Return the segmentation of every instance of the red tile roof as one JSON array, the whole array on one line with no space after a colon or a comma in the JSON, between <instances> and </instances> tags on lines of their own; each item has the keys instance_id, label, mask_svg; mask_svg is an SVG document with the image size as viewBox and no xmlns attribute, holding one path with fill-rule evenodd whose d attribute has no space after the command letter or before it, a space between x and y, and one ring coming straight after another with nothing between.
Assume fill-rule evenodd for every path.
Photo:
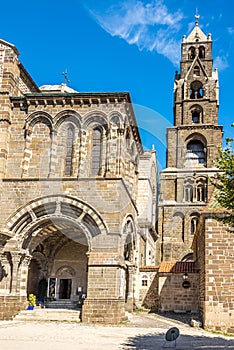
<instances>
[{"instance_id":1,"label":"red tile roof","mask_svg":"<svg viewBox=\"0 0 234 350\"><path fill-rule=\"evenodd\" d=\"M194 262L177 262L165 261L160 264L158 272L161 273L196 273L196 263Z\"/></svg>"}]
</instances>

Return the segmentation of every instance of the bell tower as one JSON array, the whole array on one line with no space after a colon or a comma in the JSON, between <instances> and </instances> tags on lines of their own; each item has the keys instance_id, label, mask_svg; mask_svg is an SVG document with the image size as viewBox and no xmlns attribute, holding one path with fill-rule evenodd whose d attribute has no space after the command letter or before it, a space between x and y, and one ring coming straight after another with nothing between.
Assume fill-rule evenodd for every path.
<instances>
[{"instance_id":1,"label":"bell tower","mask_svg":"<svg viewBox=\"0 0 234 350\"><path fill-rule=\"evenodd\" d=\"M158 245L159 260L188 260L192 258L191 245L200 214L209 198L212 189L207 177L213 177L216 171L212 162L218 157L218 150L222 142L222 127L218 125L219 90L218 71L213 69L212 48L211 34L205 35L199 26L198 20L200 16L196 15L195 27L189 35L182 38L181 50L180 73L176 71L174 83L174 126L167 129L167 168L161 172L161 179L159 211L159 224L160 248Z\"/></svg>"}]
</instances>

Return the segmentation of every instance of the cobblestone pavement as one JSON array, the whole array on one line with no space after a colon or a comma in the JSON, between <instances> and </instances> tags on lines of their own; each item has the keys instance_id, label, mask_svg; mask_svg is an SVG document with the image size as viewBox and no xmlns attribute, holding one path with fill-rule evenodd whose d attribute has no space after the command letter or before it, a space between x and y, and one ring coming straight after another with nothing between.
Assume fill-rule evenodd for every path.
<instances>
[{"instance_id":1,"label":"cobblestone pavement","mask_svg":"<svg viewBox=\"0 0 234 350\"><path fill-rule=\"evenodd\" d=\"M178 350L183 349L189 350L234 349L234 338L212 334L200 329L196 329L189 326L187 320L178 316L175 321L171 318L158 315L142 313L139 313L134 315L130 315L130 319L127 324L120 326L111 326L90 325L71 322L33 322L11 321L0 321L0 349L13 350L99 350L132 350L136 349L143 350L153 350L173 348ZM176 344L173 342L166 342L165 337L166 330L174 326L180 330L180 335L177 340Z\"/></svg>"}]
</instances>

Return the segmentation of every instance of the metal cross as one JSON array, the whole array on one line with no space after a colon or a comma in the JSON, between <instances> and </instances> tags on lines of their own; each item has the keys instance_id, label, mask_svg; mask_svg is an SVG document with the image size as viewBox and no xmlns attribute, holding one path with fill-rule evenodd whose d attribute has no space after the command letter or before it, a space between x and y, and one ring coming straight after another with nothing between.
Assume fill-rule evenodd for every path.
<instances>
[{"instance_id":1,"label":"metal cross","mask_svg":"<svg viewBox=\"0 0 234 350\"><path fill-rule=\"evenodd\" d=\"M67 68L64 72L62 72L63 77L64 75L64 83L67 84L65 83L70 83L70 79L69 81L68 76Z\"/></svg>"}]
</instances>

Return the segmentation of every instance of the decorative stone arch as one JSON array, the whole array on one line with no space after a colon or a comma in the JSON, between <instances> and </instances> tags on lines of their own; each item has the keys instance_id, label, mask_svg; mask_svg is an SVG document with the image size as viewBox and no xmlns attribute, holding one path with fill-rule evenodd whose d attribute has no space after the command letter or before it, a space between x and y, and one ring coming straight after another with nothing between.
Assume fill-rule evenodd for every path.
<instances>
[{"instance_id":1,"label":"decorative stone arch","mask_svg":"<svg viewBox=\"0 0 234 350\"><path fill-rule=\"evenodd\" d=\"M16 247L24 250L27 249L28 245L33 234L38 234L42 226L48 224L48 219L56 224L57 220L64 220L80 228L86 237L90 249L91 249L92 239L98 235L107 235L108 230L100 214L92 207L88 204L76 198L60 195L53 195L39 198L30 202L26 205L17 210L17 212L10 217L7 222L3 231L3 232L12 237L10 245L14 242ZM3 250L8 250L8 243Z\"/></svg>"},{"instance_id":2,"label":"decorative stone arch","mask_svg":"<svg viewBox=\"0 0 234 350\"><path fill-rule=\"evenodd\" d=\"M121 113L114 111L116 112L113 112L108 116L111 124L118 126L120 128L122 125L123 127L123 119L124 119Z\"/></svg>"},{"instance_id":3,"label":"decorative stone arch","mask_svg":"<svg viewBox=\"0 0 234 350\"><path fill-rule=\"evenodd\" d=\"M190 141L197 140L201 141L203 144L205 148L207 144L207 140L206 138L203 134L195 132L195 133L190 134L185 140L185 145L187 145Z\"/></svg>"},{"instance_id":4,"label":"decorative stone arch","mask_svg":"<svg viewBox=\"0 0 234 350\"><path fill-rule=\"evenodd\" d=\"M194 261L193 258L193 252L192 250L188 250L182 254L181 255L180 259L178 260L183 262L188 261Z\"/></svg>"},{"instance_id":5,"label":"decorative stone arch","mask_svg":"<svg viewBox=\"0 0 234 350\"><path fill-rule=\"evenodd\" d=\"M189 258L193 255L193 251L192 249L188 249L186 250L182 253L179 255L179 257L178 261L187 261L185 260Z\"/></svg>"},{"instance_id":6,"label":"decorative stone arch","mask_svg":"<svg viewBox=\"0 0 234 350\"><path fill-rule=\"evenodd\" d=\"M53 129L53 122L52 117L49 113L42 111L36 111L38 112L34 112L27 117L25 124L25 130L31 131L34 126L38 123L41 123L39 122L46 124L49 128L51 133Z\"/></svg>"},{"instance_id":7,"label":"decorative stone arch","mask_svg":"<svg viewBox=\"0 0 234 350\"><path fill-rule=\"evenodd\" d=\"M93 110L95 111L93 111L88 113L83 117L84 122L83 123L83 128L87 130L92 129L96 127L103 127L101 128L107 131L108 127L108 119L106 114L102 112Z\"/></svg>"},{"instance_id":8,"label":"decorative stone arch","mask_svg":"<svg viewBox=\"0 0 234 350\"><path fill-rule=\"evenodd\" d=\"M72 124L78 128L80 131L81 127L81 116L76 111L72 110L64 110L60 112L54 117L54 130L57 131L61 125L62 124L65 122L71 123Z\"/></svg>"},{"instance_id":9,"label":"decorative stone arch","mask_svg":"<svg viewBox=\"0 0 234 350\"><path fill-rule=\"evenodd\" d=\"M66 275L74 277L76 275L76 271L70 266L66 265L59 267L57 271L56 272L56 276L60 277Z\"/></svg>"}]
</instances>

